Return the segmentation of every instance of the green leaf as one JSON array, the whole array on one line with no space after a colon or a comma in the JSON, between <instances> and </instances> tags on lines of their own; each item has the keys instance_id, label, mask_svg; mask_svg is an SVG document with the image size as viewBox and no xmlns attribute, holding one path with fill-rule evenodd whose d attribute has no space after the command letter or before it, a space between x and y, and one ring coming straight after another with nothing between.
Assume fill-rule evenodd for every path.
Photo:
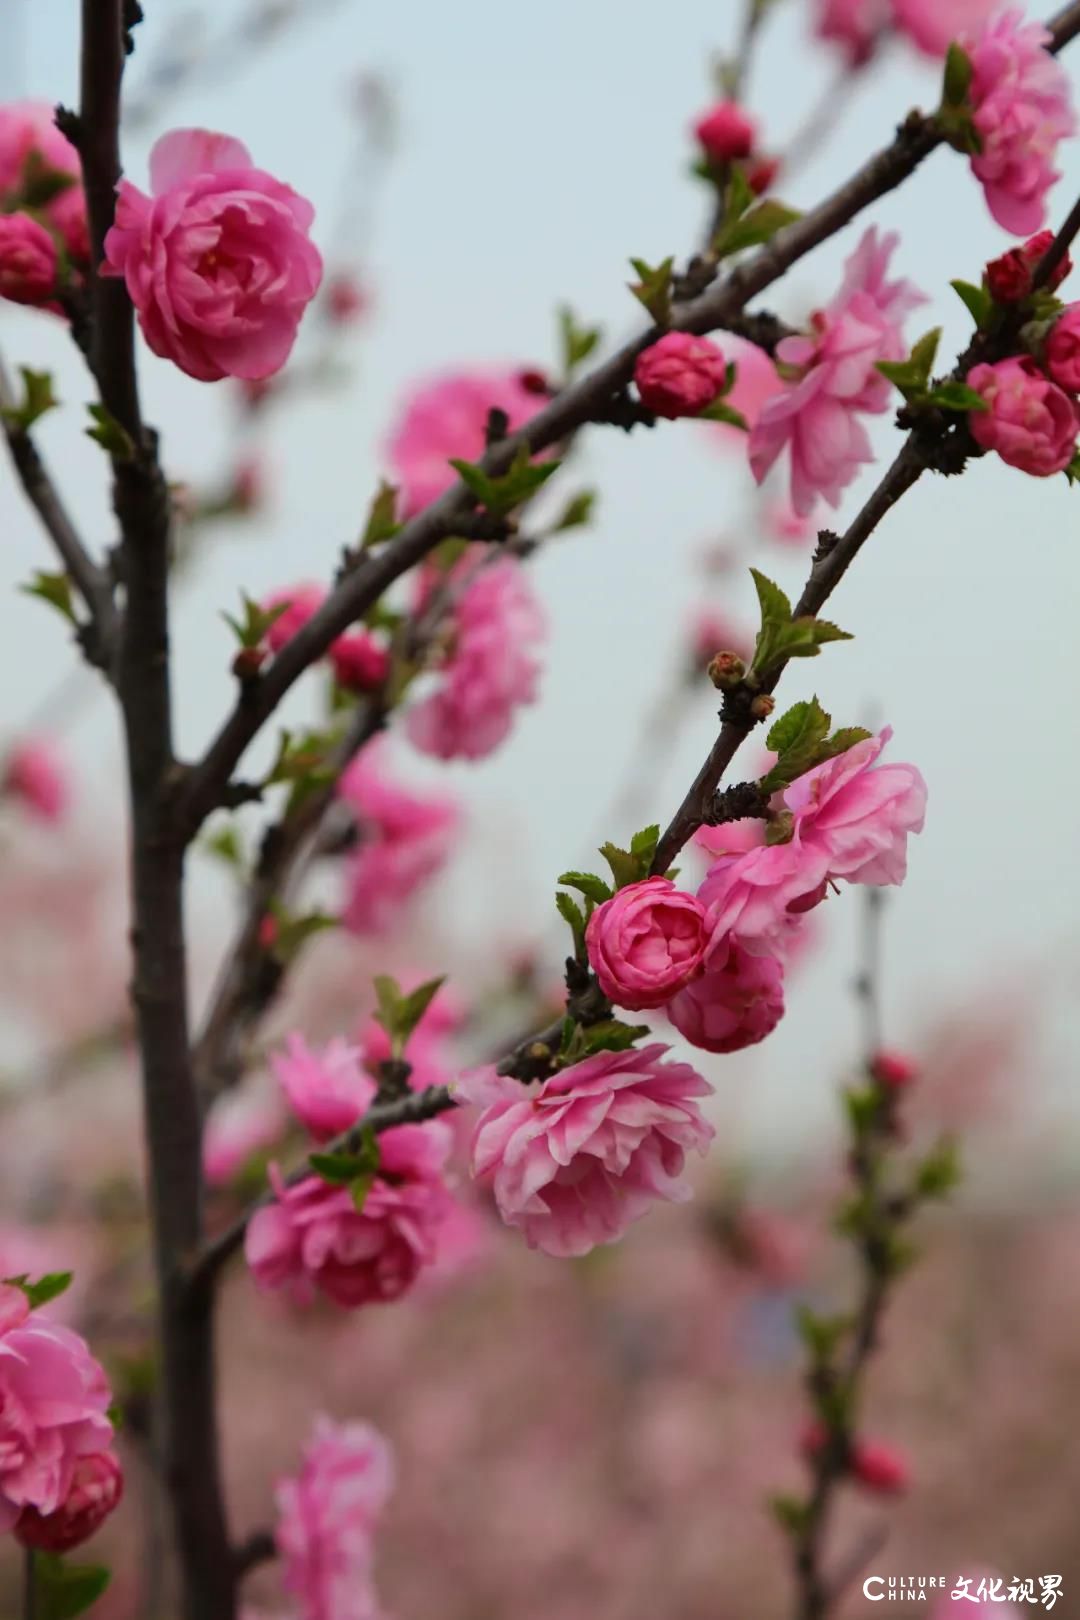
<instances>
[{"instance_id":1,"label":"green leaf","mask_svg":"<svg viewBox=\"0 0 1080 1620\"><path fill-rule=\"evenodd\" d=\"M793 1536L801 1534L808 1520L810 1510L807 1504L791 1494L783 1493L772 1496L769 1500L770 1509L781 1528Z\"/></svg>"},{"instance_id":2,"label":"green leaf","mask_svg":"<svg viewBox=\"0 0 1080 1620\"><path fill-rule=\"evenodd\" d=\"M127 462L134 458L135 445L126 429L115 419L105 406L97 402L86 407L95 424L84 431L116 461Z\"/></svg>"},{"instance_id":3,"label":"green leaf","mask_svg":"<svg viewBox=\"0 0 1080 1620\"><path fill-rule=\"evenodd\" d=\"M486 507L493 505L496 499L493 481L480 466L460 458L449 458L449 464L458 474L462 481L480 504Z\"/></svg>"},{"instance_id":4,"label":"green leaf","mask_svg":"<svg viewBox=\"0 0 1080 1620\"><path fill-rule=\"evenodd\" d=\"M943 330L939 327L930 330L919 339L911 351L910 361L924 382L929 379L936 357Z\"/></svg>"},{"instance_id":5,"label":"green leaf","mask_svg":"<svg viewBox=\"0 0 1080 1620\"><path fill-rule=\"evenodd\" d=\"M989 291L983 286L957 279L950 282L951 287L955 290L974 320L976 327L981 330L987 325L993 313L994 303Z\"/></svg>"},{"instance_id":6,"label":"green leaf","mask_svg":"<svg viewBox=\"0 0 1080 1620\"><path fill-rule=\"evenodd\" d=\"M638 1039L650 1033L648 1025L633 1026L616 1019L602 1021L582 1028L583 1055L589 1055L601 1051L628 1051Z\"/></svg>"},{"instance_id":7,"label":"green leaf","mask_svg":"<svg viewBox=\"0 0 1080 1620\"><path fill-rule=\"evenodd\" d=\"M53 573L37 571L30 583L20 587L21 593L42 599L59 612L73 625L78 624L71 592L71 583L67 573Z\"/></svg>"},{"instance_id":8,"label":"green leaf","mask_svg":"<svg viewBox=\"0 0 1080 1620\"><path fill-rule=\"evenodd\" d=\"M403 997L399 1004L397 1018L397 1031L403 1043L408 1041L430 1006L433 1000L446 981L446 975L442 975L423 983Z\"/></svg>"},{"instance_id":9,"label":"green leaf","mask_svg":"<svg viewBox=\"0 0 1080 1620\"><path fill-rule=\"evenodd\" d=\"M400 529L396 516L397 487L382 481L371 504L361 539L361 548L374 547L394 537Z\"/></svg>"},{"instance_id":10,"label":"green leaf","mask_svg":"<svg viewBox=\"0 0 1080 1620\"><path fill-rule=\"evenodd\" d=\"M32 1310L44 1305L59 1297L68 1290L73 1278L73 1273L69 1271L43 1274L36 1282L30 1282L26 1274L3 1279L5 1285L17 1287L23 1292Z\"/></svg>"},{"instance_id":11,"label":"green leaf","mask_svg":"<svg viewBox=\"0 0 1080 1620\"><path fill-rule=\"evenodd\" d=\"M634 855L616 846L610 841L600 847L600 852L604 857L611 869L618 889L640 881L643 875L641 863Z\"/></svg>"},{"instance_id":12,"label":"green leaf","mask_svg":"<svg viewBox=\"0 0 1080 1620\"><path fill-rule=\"evenodd\" d=\"M829 737L819 750L818 761L835 757L846 752L858 743L868 740L874 734L863 727L847 727L839 730Z\"/></svg>"},{"instance_id":13,"label":"green leaf","mask_svg":"<svg viewBox=\"0 0 1080 1620\"><path fill-rule=\"evenodd\" d=\"M581 908L573 898L564 891L557 891L555 899L558 911L571 928L574 941L575 955L580 958L584 953L585 928L587 920Z\"/></svg>"},{"instance_id":14,"label":"green leaf","mask_svg":"<svg viewBox=\"0 0 1080 1620\"><path fill-rule=\"evenodd\" d=\"M586 525L591 521L597 498L596 490L583 490L572 497L565 506L561 515L552 526L552 533L563 532L570 529Z\"/></svg>"},{"instance_id":15,"label":"green leaf","mask_svg":"<svg viewBox=\"0 0 1080 1620\"><path fill-rule=\"evenodd\" d=\"M445 982L445 976L426 981L408 994L403 994L396 980L389 976L377 976L374 980L377 1002L375 1017L391 1038L392 1052L395 1058L401 1057L408 1041L439 990Z\"/></svg>"},{"instance_id":16,"label":"green leaf","mask_svg":"<svg viewBox=\"0 0 1080 1620\"><path fill-rule=\"evenodd\" d=\"M340 926L340 917L321 911L314 911L294 916L278 903L274 903L271 909L278 922L277 934L272 947L273 956L286 964L294 960L308 940L315 935Z\"/></svg>"},{"instance_id":17,"label":"green leaf","mask_svg":"<svg viewBox=\"0 0 1080 1620\"><path fill-rule=\"evenodd\" d=\"M97 1565L71 1565L56 1555L37 1552L34 1556L34 1570L37 1589L37 1615L40 1620L74 1620L92 1606L108 1587L111 1577L108 1567Z\"/></svg>"},{"instance_id":18,"label":"green leaf","mask_svg":"<svg viewBox=\"0 0 1080 1620\"><path fill-rule=\"evenodd\" d=\"M831 720L815 696L812 700L799 702L785 712L772 726L767 737L767 748L781 756L811 744L815 746L827 736Z\"/></svg>"},{"instance_id":19,"label":"green leaf","mask_svg":"<svg viewBox=\"0 0 1080 1620\"><path fill-rule=\"evenodd\" d=\"M744 416L734 408L728 405L722 397L719 397L698 413L698 419L722 422L734 427L743 431L749 431L749 426Z\"/></svg>"},{"instance_id":20,"label":"green leaf","mask_svg":"<svg viewBox=\"0 0 1080 1620\"><path fill-rule=\"evenodd\" d=\"M953 1191L962 1179L959 1155L956 1143L949 1138L942 1138L918 1166L915 1181L915 1193L922 1199L943 1199Z\"/></svg>"},{"instance_id":21,"label":"green leaf","mask_svg":"<svg viewBox=\"0 0 1080 1620\"><path fill-rule=\"evenodd\" d=\"M820 1314L804 1304L797 1307L796 1314L796 1326L800 1338L816 1362L820 1363L828 1360L850 1328L851 1322L849 1317L836 1315L828 1316Z\"/></svg>"},{"instance_id":22,"label":"green leaf","mask_svg":"<svg viewBox=\"0 0 1080 1620\"><path fill-rule=\"evenodd\" d=\"M563 874L557 879L559 883L576 889L590 899L600 904L612 897L612 889L604 880L594 874L571 871Z\"/></svg>"},{"instance_id":23,"label":"green leaf","mask_svg":"<svg viewBox=\"0 0 1080 1620\"><path fill-rule=\"evenodd\" d=\"M369 1193L377 1178L375 1171L367 1171L353 1178L349 1185L350 1192L355 1210L359 1213L363 1212Z\"/></svg>"},{"instance_id":24,"label":"green leaf","mask_svg":"<svg viewBox=\"0 0 1080 1620\"><path fill-rule=\"evenodd\" d=\"M206 834L200 842L205 852L216 857L234 869L241 869L245 863L245 853L237 827L231 822L227 822Z\"/></svg>"},{"instance_id":25,"label":"green leaf","mask_svg":"<svg viewBox=\"0 0 1080 1620\"><path fill-rule=\"evenodd\" d=\"M451 458L450 462L470 491L485 509L496 516L505 516L529 499L558 469L561 463L555 459L533 464L527 445L522 444L518 448L506 473L499 477L491 477L479 466L457 458Z\"/></svg>"},{"instance_id":26,"label":"green leaf","mask_svg":"<svg viewBox=\"0 0 1080 1620\"><path fill-rule=\"evenodd\" d=\"M744 171L740 166L734 166L731 172L724 195L724 223L728 225L739 221L754 204L755 196Z\"/></svg>"},{"instance_id":27,"label":"green leaf","mask_svg":"<svg viewBox=\"0 0 1080 1620\"><path fill-rule=\"evenodd\" d=\"M669 256L658 266L652 267L644 260L634 258L630 261L639 278L638 282L630 284L630 290L658 324L663 326L669 324L671 309L671 286L674 263L674 256Z\"/></svg>"},{"instance_id":28,"label":"green leaf","mask_svg":"<svg viewBox=\"0 0 1080 1620\"><path fill-rule=\"evenodd\" d=\"M935 387L928 396L928 402L943 409L959 412L986 412L989 408L989 404L978 392L963 382L948 380Z\"/></svg>"},{"instance_id":29,"label":"green leaf","mask_svg":"<svg viewBox=\"0 0 1080 1620\"><path fill-rule=\"evenodd\" d=\"M660 824L652 824L633 835L630 847L630 853L635 856L647 867L651 864L660 836Z\"/></svg>"},{"instance_id":30,"label":"green leaf","mask_svg":"<svg viewBox=\"0 0 1080 1620\"><path fill-rule=\"evenodd\" d=\"M311 1168L322 1180L334 1185L350 1185L360 1172L361 1166L356 1155L349 1153L311 1153L308 1161Z\"/></svg>"},{"instance_id":31,"label":"green leaf","mask_svg":"<svg viewBox=\"0 0 1080 1620\"><path fill-rule=\"evenodd\" d=\"M18 367L24 386L23 402L19 405L4 408L1 414L6 422L14 428L25 431L32 427L37 420L60 403L53 393L53 379L49 372L38 372L26 367Z\"/></svg>"},{"instance_id":32,"label":"green leaf","mask_svg":"<svg viewBox=\"0 0 1080 1620\"><path fill-rule=\"evenodd\" d=\"M396 979L388 975L379 975L374 978L373 983L376 995L377 1009L374 1015L376 1019L389 1034L393 1035L397 1016L397 1010L401 1001L401 991Z\"/></svg>"},{"instance_id":33,"label":"green leaf","mask_svg":"<svg viewBox=\"0 0 1080 1620\"><path fill-rule=\"evenodd\" d=\"M772 581L755 568L750 568L760 604L763 624L769 622L790 622L792 615L791 603L785 593Z\"/></svg>"},{"instance_id":34,"label":"green leaf","mask_svg":"<svg viewBox=\"0 0 1080 1620\"><path fill-rule=\"evenodd\" d=\"M943 80L943 101L947 106L958 107L965 103L972 82L973 68L971 60L964 49L954 41L949 45L945 61Z\"/></svg>"},{"instance_id":35,"label":"green leaf","mask_svg":"<svg viewBox=\"0 0 1080 1620\"><path fill-rule=\"evenodd\" d=\"M558 315L563 373L568 377L591 353L601 339L602 331L600 327L586 327L579 324L571 308L564 305L559 308Z\"/></svg>"},{"instance_id":36,"label":"green leaf","mask_svg":"<svg viewBox=\"0 0 1080 1620\"><path fill-rule=\"evenodd\" d=\"M242 592L243 617L238 619L226 612L222 612L222 617L233 631L242 647L253 648L260 644L273 624L289 610L292 601L284 600L266 609Z\"/></svg>"},{"instance_id":37,"label":"green leaf","mask_svg":"<svg viewBox=\"0 0 1080 1620\"><path fill-rule=\"evenodd\" d=\"M1064 474L1070 486L1080 481L1080 448L1074 455L1070 463L1064 470Z\"/></svg>"},{"instance_id":38,"label":"green leaf","mask_svg":"<svg viewBox=\"0 0 1080 1620\"><path fill-rule=\"evenodd\" d=\"M782 229L800 217L799 212L774 199L766 199L739 218L725 223L714 239L713 252L719 260L747 248L767 243Z\"/></svg>"}]
</instances>

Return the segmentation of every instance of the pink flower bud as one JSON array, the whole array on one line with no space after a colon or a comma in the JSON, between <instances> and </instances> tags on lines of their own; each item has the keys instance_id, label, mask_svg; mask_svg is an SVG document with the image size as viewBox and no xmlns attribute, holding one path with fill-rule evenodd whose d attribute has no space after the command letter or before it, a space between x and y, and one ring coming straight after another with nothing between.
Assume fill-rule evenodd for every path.
<instances>
[{"instance_id":1,"label":"pink flower bud","mask_svg":"<svg viewBox=\"0 0 1080 1620\"><path fill-rule=\"evenodd\" d=\"M59 756L52 745L41 739L28 739L13 748L4 762L0 790L21 802L30 814L43 821L55 822L64 815L69 803L69 782Z\"/></svg>"},{"instance_id":2,"label":"pink flower bud","mask_svg":"<svg viewBox=\"0 0 1080 1620\"><path fill-rule=\"evenodd\" d=\"M854 1478L867 1489L879 1493L890 1494L904 1491L910 1483L910 1470L906 1461L901 1454L891 1447L879 1441L857 1441L853 1446L850 1462L851 1472Z\"/></svg>"},{"instance_id":3,"label":"pink flower bud","mask_svg":"<svg viewBox=\"0 0 1080 1620\"><path fill-rule=\"evenodd\" d=\"M1047 229L1037 233L1021 246L1009 250L986 265L986 282L991 295L998 304L1007 305L1023 302L1032 292L1035 270L1053 243L1055 234ZM1073 268L1071 257L1067 254L1045 283L1047 290L1052 292L1058 288Z\"/></svg>"},{"instance_id":4,"label":"pink flower bud","mask_svg":"<svg viewBox=\"0 0 1080 1620\"><path fill-rule=\"evenodd\" d=\"M989 410L970 412L968 420L971 433L981 447L995 451L1008 464L1036 477L1046 477L1065 470L1072 458L1080 425L1080 411L1075 402L1044 374L1030 357L1014 357L992 364L979 364L967 375L967 383L987 402Z\"/></svg>"},{"instance_id":5,"label":"pink flower bud","mask_svg":"<svg viewBox=\"0 0 1080 1620\"><path fill-rule=\"evenodd\" d=\"M357 277L344 273L338 273L330 279L326 291L328 313L332 321L341 325L350 324L361 316L369 307L370 299Z\"/></svg>"},{"instance_id":6,"label":"pink flower bud","mask_svg":"<svg viewBox=\"0 0 1080 1620\"><path fill-rule=\"evenodd\" d=\"M1055 239L1054 231L1045 229L1038 232L1027 241L1020 250L1033 273L1039 263L1052 246ZM1072 271L1073 263L1071 256L1067 252L1063 259L1044 284L1049 291L1054 292Z\"/></svg>"},{"instance_id":7,"label":"pink flower bud","mask_svg":"<svg viewBox=\"0 0 1080 1620\"><path fill-rule=\"evenodd\" d=\"M636 1011L661 1006L686 984L700 967L705 945L705 912L700 900L676 888L671 879L655 877L624 887L592 913L586 931L587 953L605 994L619 1006Z\"/></svg>"},{"instance_id":8,"label":"pink flower bud","mask_svg":"<svg viewBox=\"0 0 1080 1620\"><path fill-rule=\"evenodd\" d=\"M754 123L738 104L732 101L725 101L716 105L698 119L694 126L694 135L709 161L718 165L737 159L744 159L750 156L755 142L756 128Z\"/></svg>"},{"instance_id":9,"label":"pink flower bud","mask_svg":"<svg viewBox=\"0 0 1080 1620\"><path fill-rule=\"evenodd\" d=\"M1047 339L1045 353L1046 368L1053 382L1070 394L1080 394L1080 305L1073 305L1068 307L1054 324Z\"/></svg>"},{"instance_id":10,"label":"pink flower bud","mask_svg":"<svg viewBox=\"0 0 1080 1620\"><path fill-rule=\"evenodd\" d=\"M725 384L726 362L720 349L711 340L680 332L669 332L639 355L635 368L635 381L643 404L658 415L669 419L697 415L715 399Z\"/></svg>"},{"instance_id":11,"label":"pink flower bud","mask_svg":"<svg viewBox=\"0 0 1080 1620\"><path fill-rule=\"evenodd\" d=\"M918 1076L918 1067L912 1059L897 1051L881 1050L874 1054L870 1064L870 1068L874 1078L881 1085L893 1090L900 1090L909 1086Z\"/></svg>"},{"instance_id":12,"label":"pink flower bud","mask_svg":"<svg viewBox=\"0 0 1080 1620\"><path fill-rule=\"evenodd\" d=\"M272 652L276 653L304 627L321 606L326 594L323 586L310 582L304 582L293 586L276 590L264 599L261 605L265 612L282 605L286 608L274 621L266 633L266 640Z\"/></svg>"},{"instance_id":13,"label":"pink flower bud","mask_svg":"<svg viewBox=\"0 0 1080 1620\"><path fill-rule=\"evenodd\" d=\"M54 1512L44 1514L32 1506L24 1508L14 1527L15 1539L25 1547L55 1553L67 1552L90 1538L118 1506L123 1493L123 1476L120 1463L113 1452L109 1451L80 1457L75 1463L67 1495Z\"/></svg>"},{"instance_id":14,"label":"pink flower bud","mask_svg":"<svg viewBox=\"0 0 1080 1620\"><path fill-rule=\"evenodd\" d=\"M693 979L668 1002L666 1010L671 1023L693 1045L710 1052L725 1053L736 1051L762 1041L776 1026L784 1014L784 973L781 961L769 955L751 955L732 941L711 957L703 974Z\"/></svg>"},{"instance_id":15,"label":"pink flower bud","mask_svg":"<svg viewBox=\"0 0 1080 1620\"><path fill-rule=\"evenodd\" d=\"M17 303L35 307L47 307L54 304L57 279L57 252L53 237L38 221L23 212L6 215L0 214L0 296Z\"/></svg>"},{"instance_id":16,"label":"pink flower bud","mask_svg":"<svg viewBox=\"0 0 1080 1620\"><path fill-rule=\"evenodd\" d=\"M751 162L746 169L746 179L754 195L760 195L768 191L776 180L782 166L779 158L762 156Z\"/></svg>"},{"instance_id":17,"label":"pink flower bud","mask_svg":"<svg viewBox=\"0 0 1080 1620\"><path fill-rule=\"evenodd\" d=\"M390 664L389 651L365 631L357 631L344 634L335 640L330 649L330 656L336 682L344 689L358 693L372 692L384 682L389 672Z\"/></svg>"}]
</instances>

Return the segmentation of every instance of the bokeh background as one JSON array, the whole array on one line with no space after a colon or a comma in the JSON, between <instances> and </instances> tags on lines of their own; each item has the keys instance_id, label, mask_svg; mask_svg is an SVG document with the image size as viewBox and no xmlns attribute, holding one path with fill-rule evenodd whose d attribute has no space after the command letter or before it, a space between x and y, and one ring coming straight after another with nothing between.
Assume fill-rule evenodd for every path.
<instances>
[{"instance_id":1,"label":"bokeh background","mask_svg":"<svg viewBox=\"0 0 1080 1620\"><path fill-rule=\"evenodd\" d=\"M293 1319L257 1300L242 1276L230 1292L223 1339L230 1480L241 1522L266 1521L272 1476L289 1466L318 1406L378 1421L400 1451L380 1583L391 1613L456 1620L699 1620L790 1613L781 1546L763 1499L798 1478L799 1350L790 1322L794 1298L841 1299L851 1280L827 1228L841 1177L839 1088L859 1061L857 895L823 907L778 1032L758 1051L712 1063L719 1137L692 1210L656 1217L612 1254L572 1267L528 1256L480 1213L457 1266L416 1300L359 1318ZM841 724L886 720L931 787L929 821L883 919L885 1032L923 1065L910 1113L913 1140L954 1129L963 1143L964 1189L926 1229L926 1260L907 1282L872 1382L871 1423L910 1454L914 1486L893 1511L852 1497L835 1529L836 1557L866 1543L876 1573L1063 1573L1067 1616L1080 1580L1073 1508L1080 1465L1068 1418L1080 1397L1077 863L1072 838L1080 509L1063 479L1037 484L987 458L960 480L924 479L875 536L830 608L857 639L786 675L785 696L819 695ZM198 522L174 596L180 747L195 754L231 701L231 641L220 610L301 578L326 578L363 521L401 405L425 376L474 364L554 365L559 302L615 339L636 322L626 259L686 252L701 234L708 201L690 172L689 121L711 98L711 58L734 40L741 4L687 0L670 15L633 15L613 0L552 0L533 18L490 0L189 5L149 2L130 73L126 168L139 183L156 133L190 123L228 130L317 205L319 245L362 283L369 305L347 329L314 314L280 396L254 414L227 385L207 389L143 353L146 414L162 427L168 474L208 499L248 478L254 509ZM492 759L438 768L401 750L407 777L459 795L468 819L451 867L381 945L321 939L266 1039L289 1027L353 1031L366 1014L369 975L386 965L449 972L468 1012L454 1060L474 1059L538 1005L558 977L561 942L551 898L555 875L675 807L714 733L715 694L683 676L699 609L751 622L750 560L797 594L809 549L771 539L739 443L717 430L682 423L653 433L594 430L576 454L572 477L599 490L596 522L546 547L531 565L551 622L542 697ZM54 738L75 785L60 831L0 805L0 1072L4 1075L2 1269L27 1270L26 1245L81 1274L71 1305L138 1387L147 1307L133 1075L125 1042L122 773L114 712L56 620L17 589L49 556L7 468L0 477L0 750L29 734ZM777 0L747 87L768 148L784 154L827 95L832 115L777 184L785 201L808 207L887 138L908 107L935 102L938 68L896 42L852 83L810 34L808 0ZM866 219L902 235L896 264L929 295L911 330L942 324L946 354L962 346L969 318L948 287L1006 246L961 158L944 150ZM87 533L102 547L112 538L101 454L81 432L89 385L59 323L3 308L4 360L52 370L63 405L38 432ZM78 8L73 0L2 0L0 95L75 100ZM157 1615L154 1492L133 1488L113 1613ZM234 912L231 885L208 855L191 876L194 995L205 998ZM829 296L863 221L802 263L767 303L795 321ZM1080 186L1080 142L1065 145L1058 218ZM293 718L318 712L314 681L289 700ZM886 416L872 427L883 458L896 436ZM877 474L869 468L839 516L850 515Z\"/></svg>"}]
</instances>

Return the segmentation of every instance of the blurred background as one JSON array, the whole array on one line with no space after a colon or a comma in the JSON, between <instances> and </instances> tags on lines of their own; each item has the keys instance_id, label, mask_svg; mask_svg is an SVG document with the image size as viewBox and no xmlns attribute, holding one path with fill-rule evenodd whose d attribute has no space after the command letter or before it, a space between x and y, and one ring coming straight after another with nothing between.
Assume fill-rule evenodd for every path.
<instances>
[{"instance_id":1,"label":"blurred background","mask_svg":"<svg viewBox=\"0 0 1080 1620\"><path fill-rule=\"evenodd\" d=\"M841 1301L852 1280L828 1224L842 1184L840 1088L859 1065L859 896L851 890L815 913L813 942L792 973L786 1020L762 1048L699 1064L716 1085L717 1140L693 1206L652 1217L617 1249L568 1265L530 1255L477 1206L434 1279L402 1305L290 1316L236 1276L223 1322L226 1446L236 1522L258 1526L319 1408L375 1420L399 1450L398 1484L381 1552L380 1589L397 1620L717 1620L790 1613L782 1546L764 1498L798 1480L800 1348L791 1325L794 1300ZM353 0L226 0L204 7L149 2L130 69L125 168L138 185L159 132L196 123L240 136L257 162L312 199L331 281L269 396L198 384L142 351L141 382L186 519L174 595L180 749L197 753L232 700L232 639L220 613L299 580L325 580L361 528L406 402L431 376L486 366L558 372L558 305L615 341L636 326L627 259L687 254L709 215L688 127L714 96L713 59L733 46L742 4L688 0L670 17L634 18L612 0L553 0L531 21L490 0L374 8ZM1080 1584L1073 1506L1080 1465L1064 1415L1080 1397L1080 1173L1077 864L1062 827L1080 784L1068 717L1076 694L1080 507L1063 479L1036 484L987 458L960 480L925 479L887 519L829 608L856 638L784 677L789 702L817 691L839 724L885 723L930 784L929 821L883 914L885 1038L919 1062L908 1122L913 1143L956 1131L966 1172L960 1195L924 1227L925 1259L905 1283L872 1379L868 1425L908 1454L913 1486L888 1512L851 1494L834 1529L836 1553L868 1546L876 1574L1063 1574L1066 1616ZM496 755L439 766L390 736L393 770L418 793L454 797L461 817L451 858L376 937L321 936L259 1036L269 1049L289 1030L356 1035L368 1015L371 973L449 974L461 1011L439 1057L449 1073L526 1031L557 995L563 942L551 898L557 874L673 811L714 735L716 696L701 672L702 620L752 634L751 561L797 595L813 541L778 524L779 487L757 493L737 434L684 422L649 433L593 429L560 486L598 490L593 522L546 543L528 565L550 626L542 690ZM51 559L7 466L0 475L0 756L45 741L65 781L63 818L46 820L13 788L0 803L0 1271L76 1268L77 1286L62 1303L114 1370L133 1412L133 1475L146 1465L137 1412L151 1381L138 1119L126 1021L123 775L113 707L54 617L18 589ZM888 138L908 107L936 104L940 67L893 38L855 75L813 34L811 0L776 0L745 90L786 202L808 207ZM1007 247L961 157L943 149L908 184L803 263L765 303L796 323L829 297L866 222L901 233L894 267L928 294L908 331L944 326L943 355L962 347L970 321L948 286ZM101 452L82 432L89 385L60 322L2 307L3 360L51 370L62 405L36 431L84 531L100 550L112 540ZM2 0L0 97L74 102L78 90L76 0ZM159 1517L149 1484L131 1489L106 1618L169 1613L157 1588ZM208 850L191 872L193 995L204 1005L235 917L234 875ZM225 1220L252 1179L242 1156L213 1178L214 1217ZM326 691L313 675L289 699L290 724L319 715ZM1080 144L1066 143L1056 220L1080 188ZM342 873L332 861L312 879L323 904L340 904ZM254 1113L269 1094L258 1063L244 1086ZM839 521L855 511L880 466L849 491ZM255 809L236 818L250 848L265 817ZM886 415L871 425L882 458L896 435ZM252 774L273 755L272 729L248 762ZM270 1571L258 1600L283 1613ZM846 1611L866 1611L856 1580Z\"/></svg>"}]
</instances>

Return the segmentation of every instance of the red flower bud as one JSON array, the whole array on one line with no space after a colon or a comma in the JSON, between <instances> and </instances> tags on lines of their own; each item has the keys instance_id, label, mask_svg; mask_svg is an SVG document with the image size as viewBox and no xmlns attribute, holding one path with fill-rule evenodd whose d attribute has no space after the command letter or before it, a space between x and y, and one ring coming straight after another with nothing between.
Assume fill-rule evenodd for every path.
<instances>
[{"instance_id":1,"label":"red flower bud","mask_svg":"<svg viewBox=\"0 0 1080 1620\"><path fill-rule=\"evenodd\" d=\"M716 165L749 157L753 149L756 132L755 125L738 104L732 101L726 101L716 105L698 119L694 127L694 134L708 160Z\"/></svg>"},{"instance_id":2,"label":"red flower bud","mask_svg":"<svg viewBox=\"0 0 1080 1620\"><path fill-rule=\"evenodd\" d=\"M781 167L780 158L763 156L751 161L746 170L746 180L755 195L760 195L768 191L775 181Z\"/></svg>"},{"instance_id":3,"label":"red flower bud","mask_svg":"<svg viewBox=\"0 0 1080 1620\"><path fill-rule=\"evenodd\" d=\"M874 1054L870 1064L870 1069L875 1080L881 1085L894 1090L904 1089L917 1077L918 1069L914 1061L900 1052L883 1050Z\"/></svg>"},{"instance_id":4,"label":"red flower bud","mask_svg":"<svg viewBox=\"0 0 1080 1620\"><path fill-rule=\"evenodd\" d=\"M880 1493L897 1493L905 1490L910 1482L910 1471L907 1463L900 1453L882 1442L872 1441L858 1441L853 1448L851 1458L851 1472L855 1479L867 1489Z\"/></svg>"},{"instance_id":5,"label":"red flower bud","mask_svg":"<svg viewBox=\"0 0 1080 1620\"><path fill-rule=\"evenodd\" d=\"M25 1507L14 1527L15 1538L25 1547L61 1554L85 1542L116 1508L123 1494L123 1476L119 1461L112 1452L82 1456L75 1464L70 1488L62 1504L51 1514L43 1515L34 1507Z\"/></svg>"}]
</instances>

